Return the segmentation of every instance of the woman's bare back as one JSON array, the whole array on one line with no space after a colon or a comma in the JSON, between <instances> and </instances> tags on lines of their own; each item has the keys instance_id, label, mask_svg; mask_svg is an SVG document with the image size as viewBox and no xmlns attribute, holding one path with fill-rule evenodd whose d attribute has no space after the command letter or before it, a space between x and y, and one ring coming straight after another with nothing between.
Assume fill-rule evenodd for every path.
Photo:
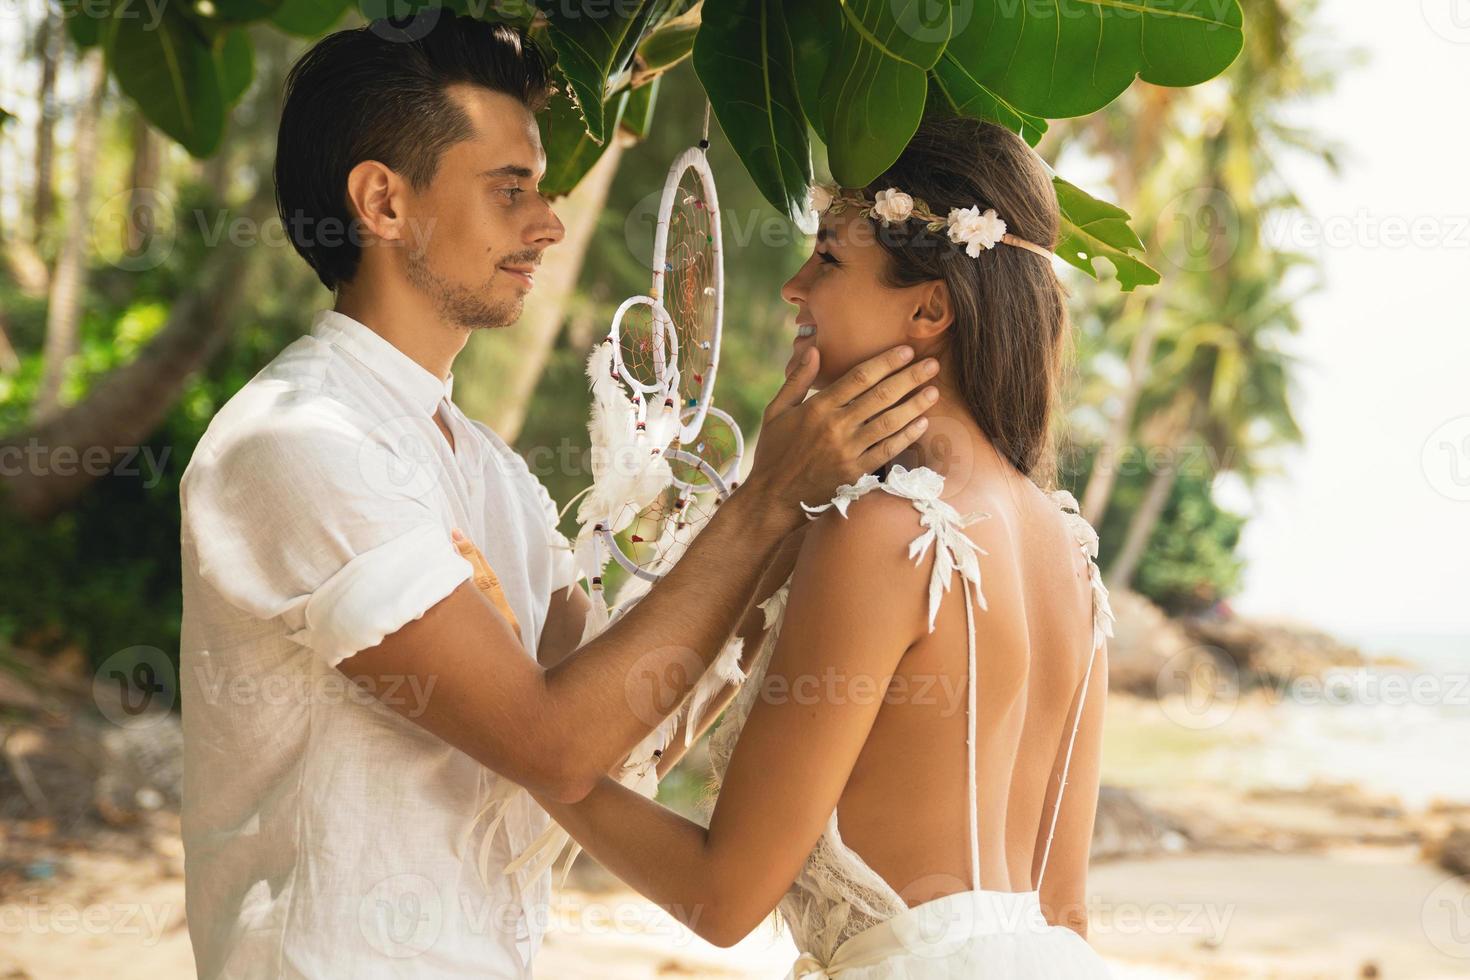
<instances>
[{"instance_id":1,"label":"woman's bare back","mask_svg":"<svg viewBox=\"0 0 1470 980\"><path fill-rule=\"evenodd\" d=\"M945 487L943 499L961 514L989 514L964 532L987 553L979 557L984 609L974 609L977 651L976 782L981 887L1005 892L1035 889L1079 691L1092 652L1093 602L1089 563L1056 500L1017 474L994 473L972 473L968 482ZM906 651L838 805L842 839L911 906L970 887L967 763L967 624L957 571L930 633L920 624L920 639ZM1079 833L1090 838L1095 797L1095 760L1083 750L1098 734L1084 724L1069 774L1068 820L1059 821L1048 877L1054 904L1080 902L1081 881L1072 886L1058 858L1064 849L1075 857Z\"/></svg>"}]
</instances>

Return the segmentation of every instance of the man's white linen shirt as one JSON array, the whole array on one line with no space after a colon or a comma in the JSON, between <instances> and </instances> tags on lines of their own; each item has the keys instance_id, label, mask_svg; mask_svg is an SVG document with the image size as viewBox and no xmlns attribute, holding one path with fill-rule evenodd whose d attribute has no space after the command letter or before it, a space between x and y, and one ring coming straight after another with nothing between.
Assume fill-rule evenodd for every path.
<instances>
[{"instance_id":1,"label":"man's white linen shirt","mask_svg":"<svg viewBox=\"0 0 1470 980\"><path fill-rule=\"evenodd\" d=\"M306 335L287 346L220 409L193 453L181 484L183 618L180 663L185 748L183 813L187 916L200 978L525 977L542 939L549 897L549 875L506 877L497 872L547 826L549 817L521 792L491 842L492 890L481 886L475 864L487 821L471 822L502 778L355 687L334 666L422 615L473 574L449 534L457 526L478 545L495 569L533 657L552 595L575 581L574 564L550 497L519 455L483 424L468 418L451 402L453 375L442 381L363 323L333 310L321 310ZM406 682L382 694L418 706L429 693ZM432 421L438 410L454 438L453 448Z\"/></svg>"}]
</instances>

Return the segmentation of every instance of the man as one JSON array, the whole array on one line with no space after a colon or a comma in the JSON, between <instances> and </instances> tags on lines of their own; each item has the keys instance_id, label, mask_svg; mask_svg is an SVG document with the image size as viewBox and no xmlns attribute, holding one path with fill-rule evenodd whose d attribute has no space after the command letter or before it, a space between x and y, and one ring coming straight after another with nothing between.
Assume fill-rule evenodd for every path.
<instances>
[{"instance_id":1,"label":"man","mask_svg":"<svg viewBox=\"0 0 1470 980\"><path fill-rule=\"evenodd\" d=\"M421 39L395 39L385 24L330 35L302 58L289 76L275 162L279 210L295 245L336 301L218 412L192 458L181 485L184 613L181 664L186 747L184 821L188 918L200 977L527 977L543 931L550 876L496 874L488 892L474 873L480 849L499 868L547 826L546 814L521 792L493 835L465 832L488 796L509 780L558 800L577 801L661 721L629 694L631 676L667 679L666 715L697 678L684 669L693 657L708 665L747 608L762 565L803 517L798 502L819 500L905 449L923 426L913 389L930 375L892 351L803 403L817 362L798 366L767 409L753 470L666 579L612 627L580 647L587 607L548 493L500 438L452 404L452 363L473 329L506 326L518 317L542 255L564 232L536 185L546 166L534 115L547 97L547 69L527 38L512 28L445 16ZM496 571L510 618L480 592L450 532L460 528Z\"/></svg>"}]
</instances>

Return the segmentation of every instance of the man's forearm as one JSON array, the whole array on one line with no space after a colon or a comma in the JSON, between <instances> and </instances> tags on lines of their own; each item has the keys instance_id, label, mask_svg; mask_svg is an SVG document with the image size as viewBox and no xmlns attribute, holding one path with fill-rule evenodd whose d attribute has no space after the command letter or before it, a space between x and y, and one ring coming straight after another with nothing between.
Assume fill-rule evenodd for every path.
<instances>
[{"instance_id":1,"label":"man's forearm","mask_svg":"<svg viewBox=\"0 0 1470 980\"><path fill-rule=\"evenodd\" d=\"M545 683L555 716L562 720L564 744L583 763L589 783L621 760L681 702L726 642L745 610L766 565L781 541L800 517L772 513L767 498L748 484L729 497L667 575L620 619L561 663L545 671Z\"/></svg>"}]
</instances>

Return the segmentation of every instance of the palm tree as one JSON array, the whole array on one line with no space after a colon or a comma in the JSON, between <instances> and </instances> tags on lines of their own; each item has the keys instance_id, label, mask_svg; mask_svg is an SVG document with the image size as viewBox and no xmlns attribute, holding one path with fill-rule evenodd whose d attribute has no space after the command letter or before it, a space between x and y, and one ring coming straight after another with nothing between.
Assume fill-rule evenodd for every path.
<instances>
[{"instance_id":1,"label":"palm tree","mask_svg":"<svg viewBox=\"0 0 1470 980\"><path fill-rule=\"evenodd\" d=\"M1190 447L1207 450L1212 474L1231 470L1251 485L1270 469L1265 462L1274 448L1301 441L1302 434L1291 407L1294 358L1279 345L1284 338L1299 332L1300 322L1294 310L1300 294L1286 295L1283 283L1291 269L1308 261L1300 255L1262 250L1252 257L1259 261L1234 263L1237 267L1256 266L1253 275L1245 268L1234 268L1223 305L1212 316L1208 309L1182 310L1186 327L1162 336L1153 384L1142 393L1144 424L1141 437L1156 464L1143 497L1131 517L1122 545L1108 569L1108 580L1125 585L1132 580ZM1210 293L1185 293L1202 307Z\"/></svg>"},{"instance_id":2,"label":"palm tree","mask_svg":"<svg viewBox=\"0 0 1470 980\"><path fill-rule=\"evenodd\" d=\"M1106 307L1100 347L1126 364L1121 384L1095 384L1081 394L1091 403L1111 403L1093 468L1082 496L1082 513L1095 524L1103 519L1114 487L1118 460L1146 425L1139 408L1143 389L1159 371L1154 347L1177 314L1170 307L1189 300L1181 278L1193 268L1213 274L1203 287L1231 283L1235 271L1228 267L1232 252L1261 226L1265 211L1298 207L1294 194L1273 186L1275 154L1299 149L1320 158L1335 171L1338 151L1319 137L1288 125L1278 111L1284 101L1319 92L1328 85L1333 74L1309 62L1299 43L1318 1L1255 0L1245 3L1247 34L1244 52L1226 75L1211 84L1187 91L1161 90L1162 96L1126 103L1092 117L1083 136L1113 164L1113 179L1122 200L1139 214L1156 217L1154 222L1140 222L1140 234L1152 254L1183 255L1183 262L1167 263L1164 282L1130 304ZM1160 229L1156 216L1169 214L1175 201L1187 203L1192 193L1203 206L1184 209L1186 221L1212 215L1228 219L1200 241L1165 240L1169 234L1190 235L1199 225ZM1173 143L1163 144L1134 134L1143 131L1174 133ZM1172 163L1187 148L1191 173ZM1191 149L1200 142L1192 128L1206 132L1202 154ZM1158 423L1152 429L1171 435L1177 426ZM1162 487L1144 500L1161 499L1168 495ZM1271 202L1267 208L1252 203L1264 196ZM1151 93L1148 86L1135 86L1143 94ZM1190 126L1166 123L1171 118Z\"/></svg>"},{"instance_id":3,"label":"palm tree","mask_svg":"<svg viewBox=\"0 0 1470 980\"><path fill-rule=\"evenodd\" d=\"M98 153L100 121L108 77L102 50L93 48L83 59L87 72L87 91L76 118L74 171L76 184L50 286L48 301L42 377L34 408L37 420L43 422L58 412L67 366L78 346L78 331L87 281L88 239L92 217L91 198Z\"/></svg>"}]
</instances>

